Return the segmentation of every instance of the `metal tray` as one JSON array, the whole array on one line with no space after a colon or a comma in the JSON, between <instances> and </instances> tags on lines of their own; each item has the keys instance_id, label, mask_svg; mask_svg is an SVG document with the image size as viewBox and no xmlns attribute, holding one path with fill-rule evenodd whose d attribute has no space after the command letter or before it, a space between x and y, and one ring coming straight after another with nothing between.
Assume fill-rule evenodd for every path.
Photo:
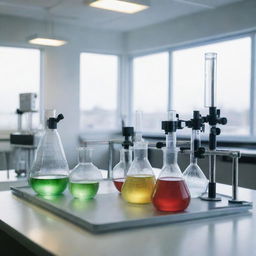
<instances>
[{"instance_id":1,"label":"metal tray","mask_svg":"<svg viewBox=\"0 0 256 256\"><path fill-rule=\"evenodd\" d=\"M176 213L160 212L155 209L152 204L141 205L129 204L122 199L119 193L98 194L94 199L86 201L75 199L72 196L68 191L65 191L63 195L54 197L42 197L37 195L29 186L23 187L11 188L12 192L17 196L34 204L40 206L73 223L89 231L97 233L115 230L126 229L145 226L165 224L205 218L214 217L247 211L252 208L252 204L248 202L244 202L243 204L228 204L228 197L222 196L222 202L213 202L203 201L199 199L192 199L188 208L183 212Z\"/></svg>"}]
</instances>

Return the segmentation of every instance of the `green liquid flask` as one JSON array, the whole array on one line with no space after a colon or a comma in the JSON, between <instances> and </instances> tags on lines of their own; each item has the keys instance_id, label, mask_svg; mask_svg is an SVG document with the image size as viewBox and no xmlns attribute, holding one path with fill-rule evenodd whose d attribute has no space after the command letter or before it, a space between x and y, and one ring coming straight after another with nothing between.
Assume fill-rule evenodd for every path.
<instances>
[{"instance_id":1,"label":"green liquid flask","mask_svg":"<svg viewBox=\"0 0 256 256\"><path fill-rule=\"evenodd\" d=\"M42 196L54 196L59 195L66 189L68 182L68 178L69 170L68 165L63 148L60 137L57 131L57 124L60 120L64 118L61 114L56 118L51 116L47 121L47 126L43 136L40 141L36 154L35 159L29 174L29 182L34 191L38 194Z\"/></svg>"},{"instance_id":2,"label":"green liquid flask","mask_svg":"<svg viewBox=\"0 0 256 256\"><path fill-rule=\"evenodd\" d=\"M79 163L71 172L69 178L69 190L72 195L77 199L86 200L94 198L98 191L99 187L99 183L103 178L101 173L97 167L92 163L92 148L81 147L78 149L79 157Z\"/></svg>"}]
</instances>

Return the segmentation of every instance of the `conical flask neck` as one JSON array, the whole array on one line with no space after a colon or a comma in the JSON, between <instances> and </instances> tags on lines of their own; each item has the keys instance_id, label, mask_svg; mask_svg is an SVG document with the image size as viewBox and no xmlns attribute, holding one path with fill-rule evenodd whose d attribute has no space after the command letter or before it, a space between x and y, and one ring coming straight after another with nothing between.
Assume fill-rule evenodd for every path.
<instances>
[{"instance_id":1,"label":"conical flask neck","mask_svg":"<svg viewBox=\"0 0 256 256\"><path fill-rule=\"evenodd\" d=\"M200 132L200 130L192 130L191 139L191 150L190 159L190 163L195 164L197 164L197 157L195 156L195 152L198 150L201 145Z\"/></svg>"},{"instance_id":2,"label":"conical flask neck","mask_svg":"<svg viewBox=\"0 0 256 256\"><path fill-rule=\"evenodd\" d=\"M164 165L168 165L177 164L177 155L178 155L176 150L169 150L168 148L164 150Z\"/></svg>"},{"instance_id":3,"label":"conical flask neck","mask_svg":"<svg viewBox=\"0 0 256 256\"><path fill-rule=\"evenodd\" d=\"M148 154L147 149L134 149L134 159L137 160L143 160L148 158Z\"/></svg>"},{"instance_id":4,"label":"conical flask neck","mask_svg":"<svg viewBox=\"0 0 256 256\"><path fill-rule=\"evenodd\" d=\"M79 163L84 164L93 162L92 161L92 149L86 148L79 148L78 151L78 157Z\"/></svg>"}]
</instances>

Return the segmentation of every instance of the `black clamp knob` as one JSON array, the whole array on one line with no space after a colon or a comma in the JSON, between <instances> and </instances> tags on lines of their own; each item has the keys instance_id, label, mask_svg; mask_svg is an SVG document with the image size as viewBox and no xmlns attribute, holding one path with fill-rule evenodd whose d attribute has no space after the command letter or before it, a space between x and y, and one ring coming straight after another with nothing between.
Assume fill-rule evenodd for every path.
<instances>
[{"instance_id":1,"label":"black clamp knob","mask_svg":"<svg viewBox=\"0 0 256 256\"><path fill-rule=\"evenodd\" d=\"M212 127L210 131L212 133L210 134L216 135L220 135L221 133L221 129L217 127Z\"/></svg>"},{"instance_id":2,"label":"black clamp knob","mask_svg":"<svg viewBox=\"0 0 256 256\"><path fill-rule=\"evenodd\" d=\"M226 125L227 123L227 118L223 117L224 118L220 118L218 122L219 124Z\"/></svg>"},{"instance_id":3,"label":"black clamp knob","mask_svg":"<svg viewBox=\"0 0 256 256\"><path fill-rule=\"evenodd\" d=\"M166 146L166 143L164 142L157 142L156 144L156 148L160 149Z\"/></svg>"},{"instance_id":4,"label":"black clamp knob","mask_svg":"<svg viewBox=\"0 0 256 256\"><path fill-rule=\"evenodd\" d=\"M64 118L63 114L60 114L56 117L58 118L51 117L47 120L47 124L49 129L57 129L57 124L60 120L64 119Z\"/></svg>"},{"instance_id":5,"label":"black clamp knob","mask_svg":"<svg viewBox=\"0 0 256 256\"><path fill-rule=\"evenodd\" d=\"M204 122L206 122L206 121L205 117L202 117L199 111L193 111L193 118L188 121L186 121L186 125L188 128L192 128L194 130L199 130L203 132L204 132L205 128Z\"/></svg>"},{"instance_id":6,"label":"black clamp knob","mask_svg":"<svg viewBox=\"0 0 256 256\"><path fill-rule=\"evenodd\" d=\"M122 145L124 148L125 149L129 149L130 146L133 146L133 143L130 138L133 137L134 133L134 127L123 127L122 130L122 134L125 138L125 139L122 144Z\"/></svg>"},{"instance_id":7,"label":"black clamp knob","mask_svg":"<svg viewBox=\"0 0 256 256\"><path fill-rule=\"evenodd\" d=\"M194 153L195 157L197 158L201 158L201 159L205 157L204 155L205 151L205 148L203 147L199 147Z\"/></svg>"}]
</instances>

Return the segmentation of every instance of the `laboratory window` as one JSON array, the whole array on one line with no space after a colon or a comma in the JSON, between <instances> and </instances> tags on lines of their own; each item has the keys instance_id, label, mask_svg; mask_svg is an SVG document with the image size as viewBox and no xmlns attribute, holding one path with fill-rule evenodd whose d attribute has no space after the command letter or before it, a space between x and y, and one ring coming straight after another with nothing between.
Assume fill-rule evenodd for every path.
<instances>
[{"instance_id":1,"label":"laboratory window","mask_svg":"<svg viewBox=\"0 0 256 256\"><path fill-rule=\"evenodd\" d=\"M137 110L141 110L143 113L143 130L146 132L161 132L161 121L166 119L166 115L168 100L169 61L169 53L167 52L158 53L144 56L134 57L133 62L133 114Z\"/></svg>"},{"instance_id":2,"label":"laboratory window","mask_svg":"<svg viewBox=\"0 0 256 256\"><path fill-rule=\"evenodd\" d=\"M118 128L117 119L117 109L118 75L118 56L114 55L110 55L89 53L81 53L80 58L80 130L115 130Z\"/></svg>"},{"instance_id":3,"label":"laboratory window","mask_svg":"<svg viewBox=\"0 0 256 256\"><path fill-rule=\"evenodd\" d=\"M173 52L173 71L172 106L181 115L182 119L191 119L193 110L199 110L206 114L208 110L204 106L204 54L208 52L213 52L217 53L217 106L222 110L222 116L228 117L228 125L222 127L222 134L230 136L248 136L250 132L250 103L251 59L251 37L245 37L237 39L224 41L186 49L178 50ZM189 132L189 129L186 129L182 132Z\"/></svg>"},{"instance_id":4,"label":"laboratory window","mask_svg":"<svg viewBox=\"0 0 256 256\"><path fill-rule=\"evenodd\" d=\"M19 93L36 93L39 99L40 85L40 50L36 49L24 48L4 47L0 47L0 125L1 135L4 131L8 132L11 130L17 130L17 122L16 109L19 108ZM36 115L34 121L39 123L39 115ZM39 105L39 100L36 101Z\"/></svg>"}]
</instances>

